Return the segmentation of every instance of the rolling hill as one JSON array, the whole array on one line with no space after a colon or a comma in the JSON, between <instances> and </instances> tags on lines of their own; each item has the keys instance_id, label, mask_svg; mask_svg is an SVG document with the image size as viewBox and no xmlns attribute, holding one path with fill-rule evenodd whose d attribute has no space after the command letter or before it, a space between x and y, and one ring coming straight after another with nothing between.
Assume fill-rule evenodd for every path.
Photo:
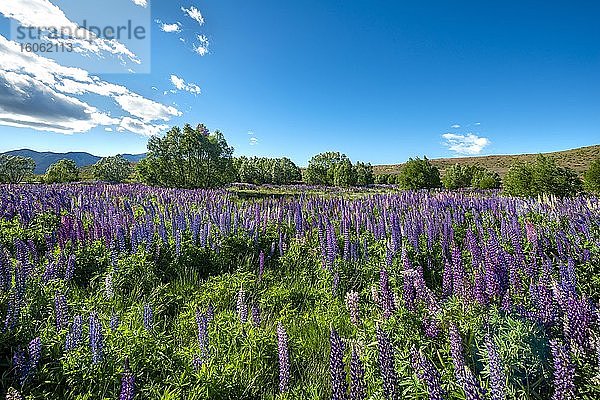
<instances>
[{"instance_id":1,"label":"rolling hill","mask_svg":"<svg viewBox=\"0 0 600 400\"><path fill-rule=\"evenodd\" d=\"M34 172L36 174L44 174L48 167L52 164L62 159L69 159L74 161L78 167L83 167L95 164L101 157L96 156L89 153L83 152L53 153L55 152L39 152L28 149L21 149L6 152L1 154L9 155L29 157L35 161L36 165ZM123 154L124 158L131 162L138 162L145 157L145 154Z\"/></svg>"},{"instance_id":2,"label":"rolling hill","mask_svg":"<svg viewBox=\"0 0 600 400\"><path fill-rule=\"evenodd\" d=\"M439 168L442 174L449 167L455 164L470 165L480 165L498 173L502 178L508 170L510 166L518 162L526 162L533 161L537 154L520 154L518 155L498 155L434 159L430 159L431 163ZM543 154L554 158L559 165L570 168L581 174L586 170L594 159L600 156L600 144L568 150L548 153ZM378 165L374 166L374 174L398 174L403 164L396 164L394 165Z\"/></svg>"}]
</instances>

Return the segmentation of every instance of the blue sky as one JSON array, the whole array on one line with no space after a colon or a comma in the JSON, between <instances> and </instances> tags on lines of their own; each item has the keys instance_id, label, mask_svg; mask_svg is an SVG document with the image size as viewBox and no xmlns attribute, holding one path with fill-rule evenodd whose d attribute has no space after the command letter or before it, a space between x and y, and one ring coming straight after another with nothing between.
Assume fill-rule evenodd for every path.
<instances>
[{"instance_id":1,"label":"blue sky","mask_svg":"<svg viewBox=\"0 0 600 400\"><path fill-rule=\"evenodd\" d=\"M0 81L7 89L0 88L0 151L26 147L37 150L64 151L86 151L100 155L144 152L149 132L161 133L167 126L204 123L212 130L222 130L238 155L288 156L302 166L315 153L330 150L342 151L352 159L380 163L399 163L411 156L445 157L463 155L547 152L600 143L600 4L593 2L507 1L493 4L479 1L301 1L158 1L130 0L128 11L149 19L151 55L137 48L140 61L134 68L149 69L151 73L132 73L122 55L86 53L77 56L111 65L122 73L91 72L90 65L78 66L97 87L115 87L107 91L85 88L66 90L55 82L73 72L60 70L73 60L60 58L49 68L57 79L48 81L27 61L17 70L15 62L0 64ZM0 7L0 53L13 51L9 21L32 24L35 7L55 6L78 25L89 2L70 0L5 0ZM35 110L65 101L56 113L66 113L63 119ZM109 18L116 9L104 6ZM45 65L38 57L34 63Z\"/></svg>"}]
</instances>

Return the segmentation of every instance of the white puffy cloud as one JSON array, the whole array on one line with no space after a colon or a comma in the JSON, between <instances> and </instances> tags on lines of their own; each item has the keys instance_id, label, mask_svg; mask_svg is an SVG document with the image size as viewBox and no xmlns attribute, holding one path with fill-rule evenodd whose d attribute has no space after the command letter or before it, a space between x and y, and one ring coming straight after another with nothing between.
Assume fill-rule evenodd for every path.
<instances>
[{"instance_id":1,"label":"white puffy cloud","mask_svg":"<svg viewBox=\"0 0 600 400\"><path fill-rule=\"evenodd\" d=\"M90 53L100 56L105 52L116 56L123 61L124 57L137 64L141 63L140 59L123 44L116 40L107 40L99 37L68 19L62 10L48 0L1 0L0 5L0 13L6 17L18 21L23 27L39 29L46 32L51 29L70 35L70 37L46 38L53 43L72 44L75 52L80 53Z\"/></svg>"},{"instance_id":2,"label":"white puffy cloud","mask_svg":"<svg viewBox=\"0 0 600 400\"><path fill-rule=\"evenodd\" d=\"M16 126L63 133L85 132L97 126L105 126L118 125L122 118L116 118L77 98L76 96L91 94L114 100L124 111L135 117L141 118L147 125L160 127L147 129L143 132L158 132L164 125L151 124L152 121L166 121L182 113L175 108L155 102L130 91L127 87L104 81L97 77L91 76L83 69L63 66L52 60L33 53L21 52L19 44L0 35L0 110L0 125Z\"/></svg>"},{"instance_id":3,"label":"white puffy cloud","mask_svg":"<svg viewBox=\"0 0 600 400\"><path fill-rule=\"evenodd\" d=\"M168 125L160 125L148 124L141 120L128 117L124 117L121 121L117 130L120 132L127 131L141 135L148 136L152 136L157 135L169 128Z\"/></svg>"},{"instance_id":4,"label":"white puffy cloud","mask_svg":"<svg viewBox=\"0 0 600 400\"><path fill-rule=\"evenodd\" d=\"M132 0L134 4L135 4L142 7L147 7L147 0Z\"/></svg>"},{"instance_id":5,"label":"white puffy cloud","mask_svg":"<svg viewBox=\"0 0 600 400\"><path fill-rule=\"evenodd\" d=\"M172 106L167 106L146 98L134 93L129 93L124 95L118 96L115 99L122 109L134 116L139 118L145 122L149 122L157 120L167 121L176 116L180 116L183 114Z\"/></svg>"},{"instance_id":6,"label":"white puffy cloud","mask_svg":"<svg viewBox=\"0 0 600 400\"><path fill-rule=\"evenodd\" d=\"M194 44L193 47L195 52L201 56L208 54L209 50L208 50L210 43L208 38L204 35L197 35L197 39L199 42L199 44Z\"/></svg>"},{"instance_id":7,"label":"white puffy cloud","mask_svg":"<svg viewBox=\"0 0 600 400\"><path fill-rule=\"evenodd\" d=\"M193 83L187 83L183 80L185 79L180 78L175 75L170 75L170 79L172 83L178 90L182 90L187 91L193 94L197 95L201 93L201 90L199 86Z\"/></svg>"},{"instance_id":8,"label":"white puffy cloud","mask_svg":"<svg viewBox=\"0 0 600 400\"><path fill-rule=\"evenodd\" d=\"M455 124L450 127L456 129L457 129L461 127L461 125L457 124Z\"/></svg>"},{"instance_id":9,"label":"white puffy cloud","mask_svg":"<svg viewBox=\"0 0 600 400\"><path fill-rule=\"evenodd\" d=\"M490 144L490 140L484 137L480 137L472 133L469 133L465 135L450 133L446 133L441 136L445 139L444 145L457 154L468 155L473 155L480 154L482 150Z\"/></svg>"},{"instance_id":10,"label":"white puffy cloud","mask_svg":"<svg viewBox=\"0 0 600 400\"><path fill-rule=\"evenodd\" d=\"M188 9L181 7L181 10L187 15L194 20L198 22L199 25L203 25L205 21L201 13L196 7L192 6Z\"/></svg>"},{"instance_id":11,"label":"white puffy cloud","mask_svg":"<svg viewBox=\"0 0 600 400\"><path fill-rule=\"evenodd\" d=\"M168 33L180 32L181 31L181 27L179 23L177 21L176 23L170 24L165 23L161 23L161 30Z\"/></svg>"}]
</instances>

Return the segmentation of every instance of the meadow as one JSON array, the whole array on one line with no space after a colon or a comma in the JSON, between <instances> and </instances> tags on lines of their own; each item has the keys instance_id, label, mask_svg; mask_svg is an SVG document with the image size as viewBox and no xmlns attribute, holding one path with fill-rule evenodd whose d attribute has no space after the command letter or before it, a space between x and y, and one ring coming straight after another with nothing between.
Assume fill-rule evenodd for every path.
<instances>
[{"instance_id":1,"label":"meadow","mask_svg":"<svg viewBox=\"0 0 600 400\"><path fill-rule=\"evenodd\" d=\"M450 192L446 191L346 190L295 190L275 196L269 189L253 195L247 191L160 189L137 185L72 184L68 185L0 185L0 395L8 391L11 399L455 399L600 399L600 333L598 307L600 288L600 198L592 197L522 199L502 196L498 191Z\"/></svg>"}]
</instances>

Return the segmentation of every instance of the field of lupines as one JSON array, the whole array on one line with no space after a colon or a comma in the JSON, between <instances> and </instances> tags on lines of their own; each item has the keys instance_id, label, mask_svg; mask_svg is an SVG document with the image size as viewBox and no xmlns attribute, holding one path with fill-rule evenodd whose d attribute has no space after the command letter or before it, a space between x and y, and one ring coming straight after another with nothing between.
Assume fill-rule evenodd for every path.
<instances>
[{"instance_id":1,"label":"field of lupines","mask_svg":"<svg viewBox=\"0 0 600 400\"><path fill-rule=\"evenodd\" d=\"M600 199L592 198L522 200L502 197L495 193L408 192L349 196L345 193L245 199L224 191L191 191L147 188L139 185L0 186L0 393L11 399L454 399L600 399L600 333L597 303L600 296Z\"/></svg>"}]
</instances>

